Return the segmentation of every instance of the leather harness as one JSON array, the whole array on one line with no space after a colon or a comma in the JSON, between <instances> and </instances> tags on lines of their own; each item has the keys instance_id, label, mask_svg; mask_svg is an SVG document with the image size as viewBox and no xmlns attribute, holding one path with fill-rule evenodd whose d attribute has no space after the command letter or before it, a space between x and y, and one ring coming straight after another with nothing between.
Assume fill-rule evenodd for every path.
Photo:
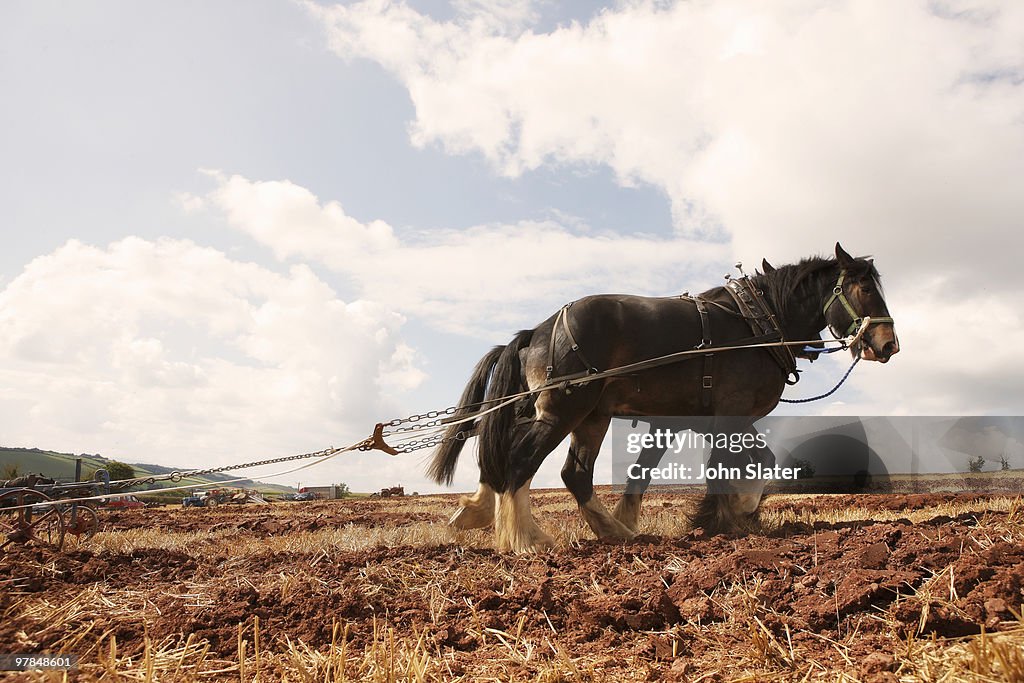
<instances>
[{"instance_id":1,"label":"leather harness","mask_svg":"<svg viewBox=\"0 0 1024 683\"><path fill-rule=\"evenodd\" d=\"M706 408L711 406L713 397L713 365L714 353L706 353L704 357L704 365L701 383L702 399L702 404ZM696 349L709 348L712 344L710 325L710 318L707 308L707 303L702 297L692 297L700 317L702 332L702 340Z\"/></svg>"},{"instance_id":2,"label":"leather harness","mask_svg":"<svg viewBox=\"0 0 1024 683\"><path fill-rule=\"evenodd\" d=\"M571 351L575 353L586 369L588 374L595 374L601 371L591 364L586 358L574 337L569 326L567 316L567 312L574 302L570 302L561 308L557 316L551 331L549 346L548 363L546 367L546 381L550 381L554 370L556 333L560 320L566 337L570 344Z\"/></svg>"},{"instance_id":3,"label":"leather harness","mask_svg":"<svg viewBox=\"0 0 1024 683\"><path fill-rule=\"evenodd\" d=\"M727 281L726 288L737 304L740 314L745 318L755 335L768 334L777 334L780 341L786 341L779 321L764 299L763 292L755 287L747 276ZM790 347L785 346L769 347L768 350L785 375L787 384L795 384L798 380L796 358ZM790 376L796 377L790 382Z\"/></svg>"},{"instance_id":4,"label":"leather harness","mask_svg":"<svg viewBox=\"0 0 1024 683\"><path fill-rule=\"evenodd\" d=\"M786 341L778 320L765 301L762 292L745 276L728 280L726 288L738 307L736 311L720 303L684 293L678 298L693 301L700 318L702 340L694 349L712 348L711 320L708 305L713 305L747 321L754 335L753 341ZM546 368L546 380L550 381L554 371L557 330L561 327L572 351L586 369L586 374L596 374L601 371L587 359L571 330L568 319L568 311L574 302L570 302L561 308L553 324L549 340L548 361ZM799 379L795 356L788 346L767 348L785 375L787 384L795 384ZM714 385L713 372L714 351L704 354L704 364L701 379L702 403L705 408L712 406Z\"/></svg>"},{"instance_id":5,"label":"leather harness","mask_svg":"<svg viewBox=\"0 0 1024 683\"><path fill-rule=\"evenodd\" d=\"M708 304L712 304L732 315L743 318L748 324L757 340L785 341L785 337L775 315L764 300L763 293L752 284L747 276L728 280L726 288L737 306L737 312L722 304L696 296L684 294L679 297L693 301L700 317L702 332L702 340L695 350L712 347L711 322L708 310ZM783 371L787 384L795 384L799 379L795 357L788 346L767 348L773 359ZM701 379L702 404L706 409L712 405L714 384L713 373L714 351L704 354L704 367Z\"/></svg>"}]
</instances>

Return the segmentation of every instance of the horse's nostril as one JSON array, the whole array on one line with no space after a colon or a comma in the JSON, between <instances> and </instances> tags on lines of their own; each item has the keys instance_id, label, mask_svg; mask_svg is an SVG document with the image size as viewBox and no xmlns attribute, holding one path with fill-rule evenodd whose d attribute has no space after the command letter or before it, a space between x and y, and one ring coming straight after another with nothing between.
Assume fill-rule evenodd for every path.
<instances>
[{"instance_id":1,"label":"horse's nostril","mask_svg":"<svg viewBox=\"0 0 1024 683\"><path fill-rule=\"evenodd\" d=\"M889 341L883 346L882 351L882 357L890 357L895 354L899 352L899 348L898 344L894 341Z\"/></svg>"}]
</instances>

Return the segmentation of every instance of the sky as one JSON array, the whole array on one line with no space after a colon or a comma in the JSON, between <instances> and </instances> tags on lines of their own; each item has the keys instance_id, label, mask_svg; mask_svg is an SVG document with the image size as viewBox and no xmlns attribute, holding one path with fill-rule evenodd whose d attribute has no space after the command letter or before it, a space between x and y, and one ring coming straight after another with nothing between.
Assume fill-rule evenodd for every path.
<instances>
[{"instance_id":1,"label":"sky","mask_svg":"<svg viewBox=\"0 0 1024 683\"><path fill-rule=\"evenodd\" d=\"M778 413L877 415L1020 415L1024 409L1022 219L1024 207L1024 4L1010 1L887 2L867 0L553 2L549 0L364 1L338 4L268 0L207 3L13 1L0 4L0 443L187 468L232 464L346 445L367 435L375 422L452 405L480 356L582 295L606 292L669 295L718 285L739 259L751 270L766 256L775 266L830 252L838 239L851 253L875 256L903 351L887 365L861 363L844 389L825 401ZM345 482L358 492L399 484L421 492L442 490L423 478L420 452L395 458L373 451L344 456L281 479L287 485ZM808 396L833 386L850 360L846 357L817 361L787 396ZM463 457L452 490L471 490L477 475L473 457ZM559 486L560 453L547 459L534 486Z\"/></svg>"}]
</instances>

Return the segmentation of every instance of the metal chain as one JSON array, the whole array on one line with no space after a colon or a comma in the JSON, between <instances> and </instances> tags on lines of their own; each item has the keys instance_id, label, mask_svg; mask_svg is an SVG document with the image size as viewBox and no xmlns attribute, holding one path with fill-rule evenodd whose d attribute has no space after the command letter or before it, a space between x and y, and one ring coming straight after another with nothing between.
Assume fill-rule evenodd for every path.
<instances>
[{"instance_id":1,"label":"metal chain","mask_svg":"<svg viewBox=\"0 0 1024 683\"><path fill-rule=\"evenodd\" d=\"M461 431L452 437L444 437L438 434L414 440L408 441L395 447L396 451L401 454L410 453L414 451L426 448L430 448L453 441L464 441L467 437L467 433Z\"/></svg>"},{"instance_id":2,"label":"metal chain","mask_svg":"<svg viewBox=\"0 0 1024 683\"><path fill-rule=\"evenodd\" d=\"M386 435L408 431L414 431L431 426L435 426L440 425L443 421L442 416L453 415L459 408L459 406L451 406L442 410L433 410L423 414L415 414L402 418L396 418L383 423L385 429L382 435ZM426 425L419 425L407 427L400 426L409 423L417 423L424 420L434 420Z\"/></svg>"},{"instance_id":3,"label":"metal chain","mask_svg":"<svg viewBox=\"0 0 1024 683\"><path fill-rule=\"evenodd\" d=\"M176 471L165 475L110 482L110 490L120 490L139 485L151 485L159 481L167 481L178 482L185 478L197 477L234 470L320 457L325 457L347 449L333 447L319 451L252 462L183 472ZM372 438L368 438L357 444L354 450L367 451L372 450Z\"/></svg>"},{"instance_id":4,"label":"metal chain","mask_svg":"<svg viewBox=\"0 0 1024 683\"><path fill-rule=\"evenodd\" d=\"M394 429L385 429L382 435L388 435L412 431L418 431L443 424L444 420L442 416L447 416L452 415L460 408L457 406L451 406L443 410L436 410L421 414L414 414L404 418L397 418L384 423L384 427L394 427ZM419 423L425 420L431 420L422 424L413 424L409 426L399 426L410 423Z\"/></svg>"},{"instance_id":5,"label":"metal chain","mask_svg":"<svg viewBox=\"0 0 1024 683\"><path fill-rule=\"evenodd\" d=\"M192 471L187 472L187 476L202 476L207 474L223 472L239 469L243 469L257 466L275 464L303 459L326 456L335 453L342 449L329 448L321 451L310 453L282 457L260 461ZM360 450L368 450L364 449L360 445Z\"/></svg>"},{"instance_id":6,"label":"metal chain","mask_svg":"<svg viewBox=\"0 0 1024 683\"><path fill-rule=\"evenodd\" d=\"M177 472L161 477L150 477L139 479L114 481L109 484L110 491L118 491L140 485L147 487L159 481L170 480L175 482L180 481L181 474Z\"/></svg>"}]
</instances>

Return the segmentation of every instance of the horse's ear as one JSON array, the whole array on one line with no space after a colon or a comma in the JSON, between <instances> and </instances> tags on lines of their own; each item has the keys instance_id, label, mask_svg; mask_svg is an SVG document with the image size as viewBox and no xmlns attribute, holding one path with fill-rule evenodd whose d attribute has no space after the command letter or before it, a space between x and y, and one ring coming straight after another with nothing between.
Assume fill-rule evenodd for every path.
<instances>
[{"instance_id":1,"label":"horse's ear","mask_svg":"<svg viewBox=\"0 0 1024 683\"><path fill-rule=\"evenodd\" d=\"M839 242L837 242L835 248L835 254L840 266L845 268L853 264L855 260L851 255L844 250Z\"/></svg>"},{"instance_id":2,"label":"horse's ear","mask_svg":"<svg viewBox=\"0 0 1024 683\"><path fill-rule=\"evenodd\" d=\"M762 259L762 269L765 274L769 274L775 272L776 268L769 263L766 259Z\"/></svg>"}]
</instances>

